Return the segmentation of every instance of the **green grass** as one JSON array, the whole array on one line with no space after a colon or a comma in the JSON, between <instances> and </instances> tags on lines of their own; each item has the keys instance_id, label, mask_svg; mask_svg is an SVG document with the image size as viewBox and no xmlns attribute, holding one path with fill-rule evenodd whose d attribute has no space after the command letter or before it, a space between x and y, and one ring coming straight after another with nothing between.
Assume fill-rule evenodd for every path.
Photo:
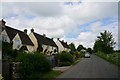
<instances>
[{"instance_id":1,"label":"green grass","mask_svg":"<svg viewBox=\"0 0 120 80\"><path fill-rule=\"evenodd\" d=\"M120 67L120 54L118 53L109 54L105 54L101 52L96 53L94 54L106 60L111 63L116 65Z\"/></svg>"},{"instance_id":2,"label":"green grass","mask_svg":"<svg viewBox=\"0 0 120 80\"><path fill-rule=\"evenodd\" d=\"M72 65L74 65L78 63L81 59L82 58L79 58L75 60L74 61Z\"/></svg>"},{"instance_id":3,"label":"green grass","mask_svg":"<svg viewBox=\"0 0 120 80\"><path fill-rule=\"evenodd\" d=\"M48 78L55 78L63 72L63 71L56 70L52 70L49 72L45 73L41 73L37 72L39 73L34 73L29 76L28 78L33 79Z\"/></svg>"}]
</instances>

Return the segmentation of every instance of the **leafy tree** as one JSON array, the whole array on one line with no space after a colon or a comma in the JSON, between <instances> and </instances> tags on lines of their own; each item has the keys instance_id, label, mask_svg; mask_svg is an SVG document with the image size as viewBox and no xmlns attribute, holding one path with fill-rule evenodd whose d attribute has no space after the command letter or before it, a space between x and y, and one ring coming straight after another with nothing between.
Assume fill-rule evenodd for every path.
<instances>
[{"instance_id":1,"label":"leafy tree","mask_svg":"<svg viewBox=\"0 0 120 80\"><path fill-rule=\"evenodd\" d=\"M76 51L75 45L76 44L73 43L69 44L69 46L71 50L72 51Z\"/></svg>"},{"instance_id":2,"label":"leafy tree","mask_svg":"<svg viewBox=\"0 0 120 80\"><path fill-rule=\"evenodd\" d=\"M79 52L83 49L87 49L82 45L80 45L77 47L77 51L79 51Z\"/></svg>"},{"instance_id":3,"label":"leafy tree","mask_svg":"<svg viewBox=\"0 0 120 80\"><path fill-rule=\"evenodd\" d=\"M97 40L95 41L93 49L94 49L94 52L96 52L100 51L105 53L108 54L113 52L114 46L116 43L114 40L114 39L111 32L105 30L103 33L101 31L100 36L97 36Z\"/></svg>"},{"instance_id":4,"label":"leafy tree","mask_svg":"<svg viewBox=\"0 0 120 80\"><path fill-rule=\"evenodd\" d=\"M88 52L91 54L92 54L92 49L90 48L88 48L87 51Z\"/></svg>"}]
</instances>

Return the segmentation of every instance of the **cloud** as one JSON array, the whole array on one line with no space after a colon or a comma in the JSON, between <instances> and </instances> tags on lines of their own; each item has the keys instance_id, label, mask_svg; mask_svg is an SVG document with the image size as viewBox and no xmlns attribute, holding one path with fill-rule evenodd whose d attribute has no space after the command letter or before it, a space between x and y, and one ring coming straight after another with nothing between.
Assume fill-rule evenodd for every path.
<instances>
[{"instance_id":1,"label":"cloud","mask_svg":"<svg viewBox=\"0 0 120 80\"><path fill-rule=\"evenodd\" d=\"M28 29L28 33L30 33L30 29L33 28L36 30L34 31L41 34L45 34L49 37L65 39L68 43L73 42L78 46L80 44L84 45L86 47L93 47L94 42L96 38L96 36L98 36L101 31L107 30L112 31L116 41L117 41L117 18L115 19L112 18L117 17L118 17L118 4L115 2L99 2L84 2L77 4L69 4L50 2L45 2L47 3L41 2L31 2L33 3L27 2L23 2L19 3L15 2L11 3L7 2L9 3L3 3L2 6L3 11L2 9L3 16L1 16L1 18L4 17L6 20L8 25L21 30L23 31L25 28ZM104 24L105 20L101 21L100 19L106 18L107 17L111 17L111 19L108 19L108 21L114 19L112 20L114 21L105 23ZM71 36L71 38L66 37L68 36ZM84 25L82 28L81 25ZM88 24L89 22L89 25L85 25Z\"/></svg>"},{"instance_id":2,"label":"cloud","mask_svg":"<svg viewBox=\"0 0 120 80\"><path fill-rule=\"evenodd\" d=\"M92 48L96 39L97 39L97 36L100 36L100 32L104 32L106 30L112 32L113 37L115 40L115 42L117 42L115 46L116 46L115 49L118 49L118 25L117 27L118 23L116 22L112 23L105 26L101 26L102 23L100 22L93 22L95 23L90 23L92 24L86 27L88 28L92 31L85 32L81 32L78 37L74 38L65 38L69 43L74 42L77 47L80 43L81 44L88 48L91 47Z\"/></svg>"},{"instance_id":3,"label":"cloud","mask_svg":"<svg viewBox=\"0 0 120 80\"><path fill-rule=\"evenodd\" d=\"M77 23L82 24L93 20L100 19L106 17L111 17L112 16L113 17L118 15L118 10L117 12L118 7L118 3L114 2L113 3L109 2L104 3L106 2L85 2L83 3L82 3L78 5L65 5L64 8L64 13L70 17L71 18L75 20L76 20ZM111 11L112 10L114 11Z\"/></svg>"}]
</instances>

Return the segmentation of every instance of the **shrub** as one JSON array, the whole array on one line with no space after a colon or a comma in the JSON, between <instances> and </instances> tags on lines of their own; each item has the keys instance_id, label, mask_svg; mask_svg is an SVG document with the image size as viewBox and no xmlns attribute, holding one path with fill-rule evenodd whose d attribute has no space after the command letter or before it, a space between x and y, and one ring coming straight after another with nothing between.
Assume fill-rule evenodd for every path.
<instances>
[{"instance_id":1,"label":"shrub","mask_svg":"<svg viewBox=\"0 0 120 80\"><path fill-rule=\"evenodd\" d=\"M47 58L43 55L39 54L24 53L19 53L18 58L17 56L16 61L22 62L22 63L18 68L18 70L21 74L22 79L23 77L27 78L26 77L34 73L35 72L41 72L41 73L50 71L51 69L51 65Z\"/></svg>"},{"instance_id":2,"label":"shrub","mask_svg":"<svg viewBox=\"0 0 120 80\"><path fill-rule=\"evenodd\" d=\"M56 55L55 56L55 60L56 58L58 62L59 60L58 65L59 66L68 66L72 64L73 62L73 58L71 54L67 53L60 53Z\"/></svg>"},{"instance_id":3,"label":"shrub","mask_svg":"<svg viewBox=\"0 0 120 80\"><path fill-rule=\"evenodd\" d=\"M14 59L17 55L18 50L17 52L17 50L13 50L12 48L12 44L14 43L2 42L2 55L3 59L7 59L11 60Z\"/></svg>"}]
</instances>

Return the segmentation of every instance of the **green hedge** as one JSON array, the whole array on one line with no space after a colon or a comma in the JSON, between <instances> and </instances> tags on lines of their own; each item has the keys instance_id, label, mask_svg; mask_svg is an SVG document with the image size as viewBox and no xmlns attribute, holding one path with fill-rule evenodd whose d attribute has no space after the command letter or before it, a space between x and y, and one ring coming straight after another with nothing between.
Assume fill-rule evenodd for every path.
<instances>
[{"instance_id":1,"label":"green hedge","mask_svg":"<svg viewBox=\"0 0 120 80\"><path fill-rule=\"evenodd\" d=\"M68 66L72 64L73 62L73 58L71 54L69 53L60 53L56 55L55 54L55 58L58 62L58 66Z\"/></svg>"},{"instance_id":2,"label":"green hedge","mask_svg":"<svg viewBox=\"0 0 120 80\"><path fill-rule=\"evenodd\" d=\"M49 61L44 55L38 54L24 53L19 53L18 56L15 61L23 62L22 63L18 68L18 70L21 74L21 78L29 78L29 74L30 75L37 72L42 73L47 72L51 70L51 65Z\"/></svg>"}]
</instances>

